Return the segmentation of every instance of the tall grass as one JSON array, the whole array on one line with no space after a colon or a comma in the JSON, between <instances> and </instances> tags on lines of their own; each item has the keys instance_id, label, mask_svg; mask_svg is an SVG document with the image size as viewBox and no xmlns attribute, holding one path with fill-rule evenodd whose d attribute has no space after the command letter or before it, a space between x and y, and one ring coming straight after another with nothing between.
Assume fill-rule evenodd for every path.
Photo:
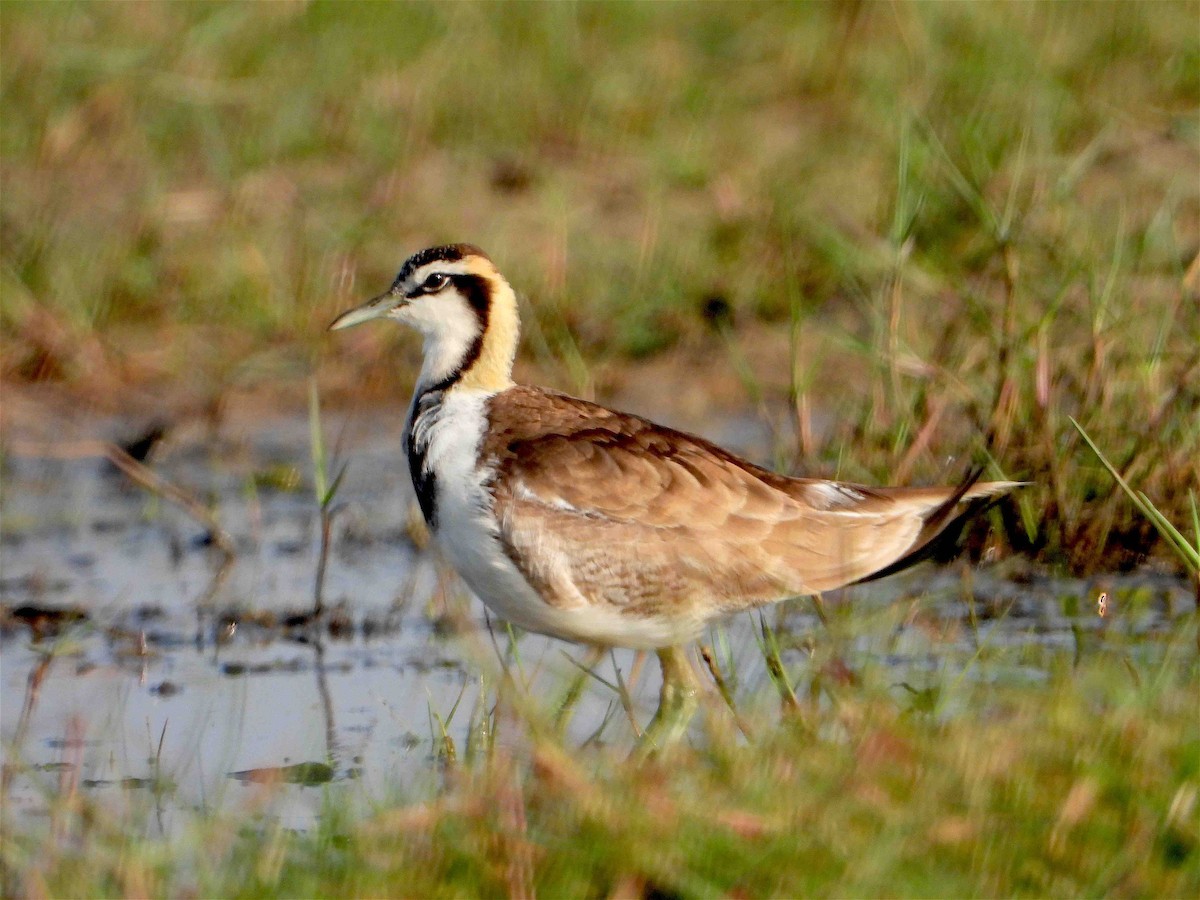
<instances>
[{"instance_id":1,"label":"tall grass","mask_svg":"<svg viewBox=\"0 0 1200 900\"><path fill-rule=\"evenodd\" d=\"M430 798L396 786L390 795L365 798L366 812L331 797L315 829L298 834L273 819L271 809L288 798L279 785L257 792L246 813L198 815L163 837L148 802L102 808L87 792L68 787L52 801L50 826L7 828L3 849L8 891L14 895L387 896L533 895L962 896L1126 895L1193 896L1200 888L1200 747L1193 726L1198 683L1195 616L1177 622L1159 652L1132 657L1119 635L1096 634L1077 662L1068 650L995 647L961 672L912 673L923 689L893 685L891 667L866 666L851 680L828 677L780 720L740 698L753 740L721 722L729 715L719 700L709 704L710 728L702 750L684 746L642 763L628 763L620 749L570 747L529 716L528 700L484 684L464 740L456 746L449 730L458 708L431 714L431 735L445 785ZM1012 653L1043 672L1036 688L995 676Z\"/></svg>"},{"instance_id":2,"label":"tall grass","mask_svg":"<svg viewBox=\"0 0 1200 900\"><path fill-rule=\"evenodd\" d=\"M120 414L155 403L182 415L258 388L303 410L308 387L316 497L327 536L340 476L326 452L316 396L372 402L406 391L418 352L381 327L326 341L331 314L386 284L407 252L441 240L472 240L488 249L524 296L524 374L599 397L699 384L717 408L752 405L779 424L778 460L800 471L865 480L932 481L958 475L970 455L1036 485L996 513L1001 538L1033 559L1082 571L1133 566L1156 554L1168 565L1186 565L1116 487L1119 480L1167 522L1194 523L1200 438L1200 307L1193 261L1200 246L1200 3L1099 4L132 4L3 2L0 11L0 374L5 392L55 388L82 405ZM636 766L602 744L600 730L580 748L563 742L575 684L539 714L511 638L504 677L482 680L474 708L430 709L430 739L445 785L432 799L398 787L363 816L332 801L314 832L296 835L267 817L203 813L163 838L146 803L110 809L65 779L46 823L15 822L3 803L5 895L908 895L1200 894L1200 748L1195 729L1197 619L1183 615L1147 654L1110 632L1077 627L1075 648L1018 650L1036 686L994 677L998 648L971 607L975 655L958 668L895 680L889 667L850 671L839 654L861 637L859 618L832 614L820 648L797 658L764 619L759 635L769 679L760 698L719 638L707 660L721 681L705 742ZM609 713L634 715L619 669ZM1104 449L1107 469L1094 464L1071 417Z\"/></svg>"},{"instance_id":3,"label":"tall grass","mask_svg":"<svg viewBox=\"0 0 1200 900\"><path fill-rule=\"evenodd\" d=\"M1178 528L1160 512L1157 507L1144 492L1134 491L1078 423L1071 419L1072 423L1088 445L1141 514L1146 517L1169 544L1195 578L1200 579L1200 523L1195 496L1189 491L1194 538L1191 543ZM1200 600L1200 583L1197 584L1197 595Z\"/></svg>"},{"instance_id":4,"label":"tall grass","mask_svg":"<svg viewBox=\"0 0 1200 900\"><path fill-rule=\"evenodd\" d=\"M1081 460L1067 415L1076 416L1137 488L1161 499L1167 518L1182 522L1200 448L1200 310L1183 277L1200 244L1199 6L1191 1L1147 4L519 5L265 5L3 4L0 43L3 377L9 386L47 381L118 412L141 401L213 408L233 390L303 382L315 354L328 396L393 397L410 381L416 349L393 352L390 331L372 329L329 346L322 332L333 312L387 282L403 255L438 240L470 239L488 248L527 299L527 363L535 377L602 396L668 370L681 384L699 378L729 403L714 356L735 340L768 409L802 402L800 468L864 479L944 478L947 458L985 449L1009 472L1040 484L1024 501L1033 536L1007 529L1022 551L1077 569L1133 565L1160 546L1099 471ZM711 311L728 309L727 327L712 329Z\"/></svg>"}]
</instances>

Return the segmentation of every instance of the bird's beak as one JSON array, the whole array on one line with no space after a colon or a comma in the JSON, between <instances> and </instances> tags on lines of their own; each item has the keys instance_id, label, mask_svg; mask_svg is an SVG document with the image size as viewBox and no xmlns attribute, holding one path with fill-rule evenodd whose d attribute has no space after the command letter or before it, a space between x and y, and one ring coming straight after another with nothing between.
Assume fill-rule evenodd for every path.
<instances>
[{"instance_id":1,"label":"bird's beak","mask_svg":"<svg viewBox=\"0 0 1200 900\"><path fill-rule=\"evenodd\" d=\"M393 288L359 306L342 313L329 326L329 331L344 329L367 321L385 316L390 312L405 303L406 299L400 291Z\"/></svg>"}]
</instances>

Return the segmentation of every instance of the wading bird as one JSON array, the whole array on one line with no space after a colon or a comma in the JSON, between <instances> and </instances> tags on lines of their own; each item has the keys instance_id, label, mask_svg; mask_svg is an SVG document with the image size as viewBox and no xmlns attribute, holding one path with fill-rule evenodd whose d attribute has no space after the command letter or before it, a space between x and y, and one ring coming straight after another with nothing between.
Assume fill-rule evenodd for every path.
<instances>
[{"instance_id":1,"label":"wading bird","mask_svg":"<svg viewBox=\"0 0 1200 900\"><path fill-rule=\"evenodd\" d=\"M694 684L683 648L714 619L791 597L825 591L899 571L924 557L937 535L1018 483L966 481L956 487L884 488L780 475L750 463L700 438L552 390L515 384L510 376L518 341L518 309L513 289L484 252L472 245L460 244L425 249L406 260L388 291L339 316L329 328L340 329L378 318L392 318L424 336L424 357L404 431L404 449L420 508L437 544L467 585L499 616L523 628L571 641L657 651L663 673L660 704L645 738L652 743L679 735L694 710Z\"/></svg>"}]
</instances>

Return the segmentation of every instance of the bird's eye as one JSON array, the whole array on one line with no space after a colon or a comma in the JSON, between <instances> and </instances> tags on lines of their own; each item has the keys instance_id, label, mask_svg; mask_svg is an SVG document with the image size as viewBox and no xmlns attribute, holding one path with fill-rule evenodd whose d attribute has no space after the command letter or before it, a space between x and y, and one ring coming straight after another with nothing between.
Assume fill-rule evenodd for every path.
<instances>
[{"instance_id":1,"label":"bird's eye","mask_svg":"<svg viewBox=\"0 0 1200 900\"><path fill-rule=\"evenodd\" d=\"M425 292L431 293L439 291L448 283L449 279L447 275L435 272L429 275L423 283L422 287Z\"/></svg>"}]
</instances>

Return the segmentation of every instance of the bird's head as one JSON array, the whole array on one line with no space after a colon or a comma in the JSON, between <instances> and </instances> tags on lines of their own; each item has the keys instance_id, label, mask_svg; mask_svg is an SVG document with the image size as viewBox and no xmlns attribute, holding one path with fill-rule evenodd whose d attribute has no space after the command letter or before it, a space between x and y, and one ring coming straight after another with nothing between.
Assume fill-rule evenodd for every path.
<instances>
[{"instance_id":1,"label":"bird's head","mask_svg":"<svg viewBox=\"0 0 1200 900\"><path fill-rule=\"evenodd\" d=\"M390 318L419 330L425 338L425 359L420 379L425 385L460 385L493 390L511 385L511 367L516 348L518 327L516 301L511 287L484 251L470 244L455 244L424 249L406 260L389 290L336 318L329 327L338 330L379 318Z\"/></svg>"}]
</instances>

